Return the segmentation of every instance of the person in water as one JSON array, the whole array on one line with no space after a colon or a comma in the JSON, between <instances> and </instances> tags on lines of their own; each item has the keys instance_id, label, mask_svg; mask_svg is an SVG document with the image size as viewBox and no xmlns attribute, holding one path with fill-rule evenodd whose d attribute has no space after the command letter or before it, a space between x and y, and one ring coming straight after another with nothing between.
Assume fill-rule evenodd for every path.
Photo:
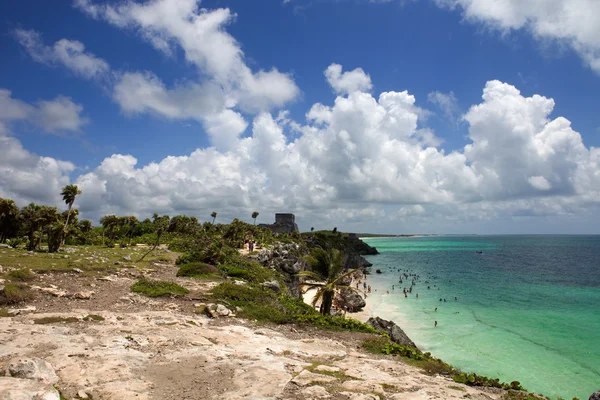
<instances>
[{"instance_id":1,"label":"person in water","mask_svg":"<svg viewBox=\"0 0 600 400\"><path fill-rule=\"evenodd\" d=\"M436 312L437 312L437 307L433 310Z\"/></svg>"},{"instance_id":2,"label":"person in water","mask_svg":"<svg viewBox=\"0 0 600 400\"><path fill-rule=\"evenodd\" d=\"M434 323L434 327L437 327L438 323L436 320Z\"/></svg>"}]
</instances>

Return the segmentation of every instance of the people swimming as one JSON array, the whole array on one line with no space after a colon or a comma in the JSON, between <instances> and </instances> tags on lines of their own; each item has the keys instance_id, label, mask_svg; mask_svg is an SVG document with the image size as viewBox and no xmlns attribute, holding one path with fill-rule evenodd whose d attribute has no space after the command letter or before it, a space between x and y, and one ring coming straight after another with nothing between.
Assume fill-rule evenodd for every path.
<instances>
[{"instance_id":1,"label":"people swimming","mask_svg":"<svg viewBox=\"0 0 600 400\"><path fill-rule=\"evenodd\" d=\"M434 327L437 327L438 323L437 321L438 320L434 321Z\"/></svg>"}]
</instances>

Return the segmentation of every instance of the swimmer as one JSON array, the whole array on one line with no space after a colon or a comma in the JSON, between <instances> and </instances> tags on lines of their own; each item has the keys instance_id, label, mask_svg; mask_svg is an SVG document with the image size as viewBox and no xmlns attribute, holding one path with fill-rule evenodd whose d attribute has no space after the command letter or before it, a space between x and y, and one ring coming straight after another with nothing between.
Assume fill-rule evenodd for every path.
<instances>
[{"instance_id":1,"label":"swimmer","mask_svg":"<svg viewBox=\"0 0 600 400\"><path fill-rule=\"evenodd\" d=\"M433 310L436 312L437 312L437 307Z\"/></svg>"},{"instance_id":2,"label":"swimmer","mask_svg":"<svg viewBox=\"0 0 600 400\"><path fill-rule=\"evenodd\" d=\"M436 320L434 323L434 327L437 327L438 323Z\"/></svg>"}]
</instances>

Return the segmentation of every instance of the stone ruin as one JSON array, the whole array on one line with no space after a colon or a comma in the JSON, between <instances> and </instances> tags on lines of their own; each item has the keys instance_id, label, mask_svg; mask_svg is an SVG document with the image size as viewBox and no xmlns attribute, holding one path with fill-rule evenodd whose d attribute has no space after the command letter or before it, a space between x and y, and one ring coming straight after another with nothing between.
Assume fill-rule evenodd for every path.
<instances>
[{"instance_id":1,"label":"stone ruin","mask_svg":"<svg viewBox=\"0 0 600 400\"><path fill-rule=\"evenodd\" d=\"M259 224L259 226L269 228L274 234L281 233L299 232L298 226L295 222L295 215L290 213L275 213L275 224Z\"/></svg>"}]
</instances>

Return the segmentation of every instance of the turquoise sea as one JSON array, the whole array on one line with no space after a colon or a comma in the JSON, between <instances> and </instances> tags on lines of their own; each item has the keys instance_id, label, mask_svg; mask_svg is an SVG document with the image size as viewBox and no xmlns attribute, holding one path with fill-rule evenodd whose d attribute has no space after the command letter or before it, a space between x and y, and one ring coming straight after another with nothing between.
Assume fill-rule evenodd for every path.
<instances>
[{"instance_id":1,"label":"turquoise sea","mask_svg":"<svg viewBox=\"0 0 600 400\"><path fill-rule=\"evenodd\" d=\"M379 249L380 255L366 257L373 265L368 281L373 290L367 301L372 307L371 314L396 321L420 348L463 370L501 379L508 382L518 380L526 389L552 397L587 399L593 392L600 389L600 236L528 236L448 236L401 238L370 238L362 240ZM405 299L402 289L410 287L414 278L413 291ZM411 275L400 284L399 279L405 273ZM377 268L383 274L375 274Z\"/></svg>"}]
</instances>

